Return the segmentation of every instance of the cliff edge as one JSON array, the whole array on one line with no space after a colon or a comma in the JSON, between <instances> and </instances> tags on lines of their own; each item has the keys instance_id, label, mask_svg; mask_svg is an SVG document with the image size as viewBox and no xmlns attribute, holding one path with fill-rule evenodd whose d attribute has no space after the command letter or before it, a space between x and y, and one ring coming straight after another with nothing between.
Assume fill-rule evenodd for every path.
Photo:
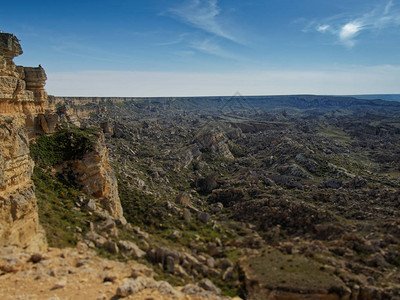
<instances>
[{"instance_id":1,"label":"cliff edge","mask_svg":"<svg viewBox=\"0 0 400 300\"><path fill-rule=\"evenodd\" d=\"M48 96L44 87L47 79L45 71L41 66L35 67L24 67L14 65L13 58L23 53L19 40L14 35L6 33L0 33L0 246L11 245L34 250L40 250L46 248L46 240L39 224L37 201L34 190L34 185L31 179L33 173L34 163L31 157L29 147L30 142L35 142L36 136L55 134L60 127L60 120L63 116L62 110L56 113L54 107L48 100ZM74 158L67 162L62 162L62 169L68 169L83 192L98 201L111 216L126 224L118 194L118 188L114 173L108 163L108 152L104 142L104 137L101 133L94 142L94 148L78 159ZM43 149L44 153L50 149Z\"/></svg>"},{"instance_id":2,"label":"cliff edge","mask_svg":"<svg viewBox=\"0 0 400 300\"><path fill-rule=\"evenodd\" d=\"M13 58L23 53L17 38L11 34L0 33L0 246L11 245L39 250L46 247L45 237L39 226L37 207L33 184L31 178L34 164L29 154L29 139L36 130L40 130L38 123L38 116L45 113L45 103L47 95L44 89L46 75L42 67L32 68L17 67L13 62Z\"/></svg>"}]
</instances>

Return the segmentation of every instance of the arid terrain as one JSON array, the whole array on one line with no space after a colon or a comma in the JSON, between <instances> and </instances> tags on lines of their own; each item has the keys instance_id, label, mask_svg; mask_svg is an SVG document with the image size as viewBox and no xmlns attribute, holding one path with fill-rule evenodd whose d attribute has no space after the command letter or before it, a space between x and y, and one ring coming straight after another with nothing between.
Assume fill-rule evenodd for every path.
<instances>
[{"instance_id":1,"label":"arid terrain","mask_svg":"<svg viewBox=\"0 0 400 300\"><path fill-rule=\"evenodd\" d=\"M351 98L307 96L257 97L237 96L217 99L147 99L111 103L103 100L95 104L76 105L82 100L71 101L71 108L78 110L98 110L81 122L86 126L97 126L103 129L111 163L117 175L121 200L126 219L176 250L182 248L187 252L218 260L228 258L233 263L228 281L226 271L218 268L202 275L212 278L223 287L247 297L263 299L275 291L304 294L336 294L341 297L349 296L362 299L391 299L399 293L399 186L400 163L399 158L399 103L393 102L356 100ZM197 272L183 276L178 270L171 271L182 280L198 276ZM151 254L151 242L146 252Z\"/></svg>"},{"instance_id":2,"label":"arid terrain","mask_svg":"<svg viewBox=\"0 0 400 300\"><path fill-rule=\"evenodd\" d=\"M400 102L367 100L345 97L301 95L297 96L217 97L190 98L75 98L47 96L44 86L47 77L43 68L16 67L12 59L23 52L15 36L2 33L0 37L0 89L0 188L0 297L6 299L208 299L235 297L249 299L400 299Z\"/></svg>"}]
</instances>

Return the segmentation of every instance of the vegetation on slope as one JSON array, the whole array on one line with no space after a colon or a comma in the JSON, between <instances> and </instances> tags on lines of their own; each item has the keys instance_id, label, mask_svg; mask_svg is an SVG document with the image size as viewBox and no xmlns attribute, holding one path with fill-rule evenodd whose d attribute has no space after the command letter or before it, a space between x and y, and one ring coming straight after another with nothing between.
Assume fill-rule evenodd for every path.
<instances>
[{"instance_id":1,"label":"vegetation on slope","mask_svg":"<svg viewBox=\"0 0 400 300\"><path fill-rule=\"evenodd\" d=\"M94 128L82 129L76 127L72 127L67 129L63 129L50 136L44 135L40 136L35 143L32 144L30 150L31 155L37 165L42 168L55 166L69 160L82 158L84 154L94 149L95 141L98 135L98 131Z\"/></svg>"},{"instance_id":2,"label":"vegetation on slope","mask_svg":"<svg viewBox=\"0 0 400 300\"><path fill-rule=\"evenodd\" d=\"M39 137L35 143L31 144L30 151L31 155L35 162L35 166L32 178L36 188L35 192L38 200L39 215L40 221L46 232L49 245L53 247L61 247L74 246L77 241L77 232L84 234L89 228L89 223L94 217L89 215L87 212L76 209L76 203L80 203L81 193L78 186L74 182L51 170L51 168L68 160L80 158L87 152L94 149L96 135L99 133L94 129L80 129L76 127L63 129L53 135L49 136L44 135Z\"/></svg>"},{"instance_id":3,"label":"vegetation on slope","mask_svg":"<svg viewBox=\"0 0 400 300\"><path fill-rule=\"evenodd\" d=\"M84 233L89 230L89 221L94 218L81 210L74 210L75 206L74 202L78 202L80 193L78 188L63 179L59 176L46 172L39 167L35 167L33 177L32 176L36 189L36 195L38 202L39 219L46 232L47 239L50 246L59 248L75 246L78 240L77 239L76 231L82 231Z\"/></svg>"}]
</instances>

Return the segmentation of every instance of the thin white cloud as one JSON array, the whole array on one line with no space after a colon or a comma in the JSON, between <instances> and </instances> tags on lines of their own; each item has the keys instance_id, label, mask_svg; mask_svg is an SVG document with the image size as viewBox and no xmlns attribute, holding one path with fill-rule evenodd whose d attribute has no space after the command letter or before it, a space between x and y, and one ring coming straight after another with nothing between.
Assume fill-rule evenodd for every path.
<instances>
[{"instance_id":1,"label":"thin white cloud","mask_svg":"<svg viewBox=\"0 0 400 300\"><path fill-rule=\"evenodd\" d=\"M223 38L236 42L239 40L235 37L225 29L222 26L219 18L220 16L221 10L218 4L218 0L188 0L184 5L170 9L169 12L177 18L194 27Z\"/></svg>"},{"instance_id":2,"label":"thin white cloud","mask_svg":"<svg viewBox=\"0 0 400 300\"><path fill-rule=\"evenodd\" d=\"M202 41L195 41L190 44L190 47L201 52L220 57L227 59L235 60L239 60L243 59L241 57L223 49L220 45L214 42L209 39L206 39Z\"/></svg>"},{"instance_id":3,"label":"thin white cloud","mask_svg":"<svg viewBox=\"0 0 400 300\"><path fill-rule=\"evenodd\" d=\"M323 25L318 25L317 27L317 31L322 32L320 33L324 33L330 29L330 25L325 24Z\"/></svg>"},{"instance_id":4,"label":"thin white cloud","mask_svg":"<svg viewBox=\"0 0 400 300\"><path fill-rule=\"evenodd\" d=\"M179 44L183 42L186 36L190 35L186 33L183 33L179 35L178 38L175 39L170 41L156 43L156 45L161 46L166 46Z\"/></svg>"},{"instance_id":5,"label":"thin white cloud","mask_svg":"<svg viewBox=\"0 0 400 300\"><path fill-rule=\"evenodd\" d=\"M345 45L349 47L353 47L355 43L354 39L357 34L363 29L363 25L356 21L354 22L350 22L346 24L340 29L339 34L339 38L341 42Z\"/></svg>"},{"instance_id":6,"label":"thin white cloud","mask_svg":"<svg viewBox=\"0 0 400 300\"><path fill-rule=\"evenodd\" d=\"M362 32L379 31L389 27L396 27L400 26L400 9L396 7L393 0L391 0L383 4L379 5L372 10L364 14L357 16L342 15L334 16L326 20L322 24L315 25L316 21L310 22L317 32L333 34L337 37L339 43L349 48L355 47L356 41L356 37ZM309 25L307 29L311 26Z\"/></svg>"},{"instance_id":7,"label":"thin white cloud","mask_svg":"<svg viewBox=\"0 0 400 300\"><path fill-rule=\"evenodd\" d=\"M342 40L346 40L354 38L355 35L362 29L362 25L360 23L354 22L350 22L343 26L339 34L339 35Z\"/></svg>"},{"instance_id":8,"label":"thin white cloud","mask_svg":"<svg viewBox=\"0 0 400 300\"><path fill-rule=\"evenodd\" d=\"M392 0L390 1L389 1L385 7L384 12L385 15L389 14L391 9L393 6L393 0Z\"/></svg>"},{"instance_id":9,"label":"thin white cloud","mask_svg":"<svg viewBox=\"0 0 400 300\"><path fill-rule=\"evenodd\" d=\"M344 95L355 94L381 94L386 93L399 94L400 66L353 67L349 66L340 69L319 71L297 71L285 70L262 72L210 73L178 72L141 72L119 71L94 71L72 72L48 73L48 82L46 89L51 94L61 96L108 96L145 97L150 96L157 97L223 95L232 95L237 91L244 95L315 94L340 94Z\"/></svg>"}]
</instances>

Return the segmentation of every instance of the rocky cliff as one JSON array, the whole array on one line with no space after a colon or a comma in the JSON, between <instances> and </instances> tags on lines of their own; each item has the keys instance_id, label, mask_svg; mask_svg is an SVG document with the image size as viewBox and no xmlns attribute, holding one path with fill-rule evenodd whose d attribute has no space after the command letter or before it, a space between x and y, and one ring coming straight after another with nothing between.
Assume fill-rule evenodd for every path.
<instances>
[{"instance_id":1,"label":"rocky cliff","mask_svg":"<svg viewBox=\"0 0 400 300\"><path fill-rule=\"evenodd\" d=\"M8 244L39 249L44 248L46 244L45 239L39 228L38 216L33 184L31 180L31 176L33 169L33 162L29 155L29 139L40 127L38 121L38 116L45 113L45 101L47 96L44 87L46 75L42 68L32 68L16 67L13 61L14 57L23 53L17 38L10 34L0 33L0 246Z\"/></svg>"},{"instance_id":2,"label":"rocky cliff","mask_svg":"<svg viewBox=\"0 0 400 300\"><path fill-rule=\"evenodd\" d=\"M108 151L105 145L104 136L102 132L98 132L89 143L88 147L90 150L83 149L83 156L73 157L70 159L55 167L58 172L70 177L72 176L76 183L85 194L92 198L114 218L125 224L126 220L123 216L123 212L118 193L118 187L115 175L109 163ZM71 148L75 146L73 145L74 141L72 135L68 140L72 140L71 144Z\"/></svg>"},{"instance_id":3,"label":"rocky cliff","mask_svg":"<svg viewBox=\"0 0 400 300\"><path fill-rule=\"evenodd\" d=\"M30 155L29 145L38 135L55 133L59 126L60 117L68 121L65 117L65 112L61 111L55 114L54 101L48 101L48 97L44 88L47 77L43 67L28 67L16 66L13 61L14 57L23 53L18 39L12 34L0 33L0 245L13 245L25 248L41 249L46 247L45 239L39 225L37 203L31 178L33 171L34 163ZM97 201L110 215L123 223L125 222L118 194L117 183L113 172L108 162L108 152L104 142L104 136L99 133L93 141L93 147L79 158L73 157L67 162L62 162L61 169L75 175L75 180L83 192ZM51 150L43 149L45 153Z\"/></svg>"},{"instance_id":4,"label":"rocky cliff","mask_svg":"<svg viewBox=\"0 0 400 300\"><path fill-rule=\"evenodd\" d=\"M44 88L47 77L43 68L39 64L39 67L28 67L16 66L13 61L13 58L23 53L17 38L11 34L1 33L0 36L0 114L10 116L23 118L30 138L36 133L43 131L40 119L43 118L48 110L47 101L47 94Z\"/></svg>"}]
</instances>

